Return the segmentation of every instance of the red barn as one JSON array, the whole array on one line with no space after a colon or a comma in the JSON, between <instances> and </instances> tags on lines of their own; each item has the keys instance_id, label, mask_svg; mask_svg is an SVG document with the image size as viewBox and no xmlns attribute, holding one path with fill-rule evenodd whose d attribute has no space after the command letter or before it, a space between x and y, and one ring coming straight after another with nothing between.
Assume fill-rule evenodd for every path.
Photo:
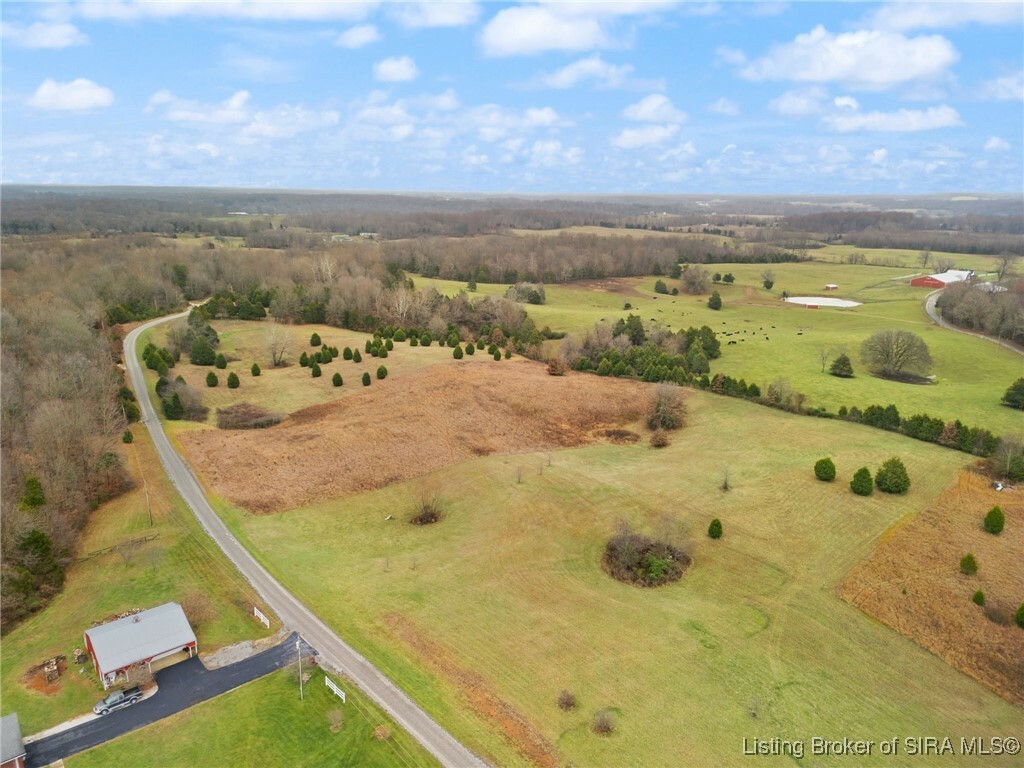
<instances>
[{"instance_id":1,"label":"red barn","mask_svg":"<svg viewBox=\"0 0 1024 768\"><path fill-rule=\"evenodd\" d=\"M914 278L910 281L910 285L916 287L943 288L952 283L970 281L974 276L973 271L963 270L949 270L943 273Z\"/></svg>"},{"instance_id":2,"label":"red barn","mask_svg":"<svg viewBox=\"0 0 1024 768\"><path fill-rule=\"evenodd\" d=\"M197 650L197 640L180 605L172 602L87 630L84 636L86 647L105 689L115 683L120 674L128 681L131 670L145 666L151 673L155 661L169 660L179 653L182 659L191 657Z\"/></svg>"}]
</instances>

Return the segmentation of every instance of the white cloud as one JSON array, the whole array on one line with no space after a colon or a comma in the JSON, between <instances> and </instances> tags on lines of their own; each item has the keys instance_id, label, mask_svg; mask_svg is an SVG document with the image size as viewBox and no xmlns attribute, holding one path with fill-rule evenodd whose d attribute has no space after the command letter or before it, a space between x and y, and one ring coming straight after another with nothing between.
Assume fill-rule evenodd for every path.
<instances>
[{"instance_id":1,"label":"white cloud","mask_svg":"<svg viewBox=\"0 0 1024 768\"><path fill-rule=\"evenodd\" d=\"M985 98L1008 101L1019 101L1024 100L1024 70L1015 74L993 79L983 85L981 92Z\"/></svg>"},{"instance_id":2,"label":"white cloud","mask_svg":"<svg viewBox=\"0 0 1024 768\"><path fill-rule=\"evenodd\" d=\"M88 19L109 19L127 21L147 18L164 19L188 16L253 20L302 21L358 20L363 18L379 4L373 0L337 2L325 2L321 0L280 0L269 2L261 0L168 0L164 2L151 2L147 0L87 0L69 7L75 14Z\"/></svg>"},{"instance_id":3,"label":"white cloud","mask_svg":"<svg viewBox=\"0 0 1024 768\"><path fill-rule=\"evenodd\" d=\"M740 107L736 102L724 97L722 97L707 106L709 112L726 116L738 116L740 113Z\"/></svg>"},{"instance_id":4,"label":"white cloud","mask_svg":"<svg viewBox=\"0 0 1024 768\"><path fill-rule=\"evenodd\" d=\"M627 128L617 135L611 138L610 142L613 146L623 149L634 149L649 146L662 144L673 138L679 131L679 125L659 125L655 124L636 128Z\"/></svg>"},{"instance_id":5,"label":"white cloud","mask_svg":"<svg viewBox=\"0 0 1024 768\"><path fill-rule=\"evenodd\" d=\"M698 154L697 150L691 139L683 144L664 152L659 158L660 162L684 161L694 157Z\"/></svg>"},{"instance_id":6,"label":"white cloud","mask_svg":"<svg viewBox=\"0 0 1024 768\"><path fill-rule=\"evenodd\" d=\"M150 112L157 107L166 107L163 116L168 121L226 125L247 123L250 118L250 111L246 106L250 96L249 92L244 90L238 91L224 101L213 104L178 98L165 89L155 93L150 97L145 111Z\"/></svg>"},{"instance_id":7,"label":"white cloud","mask_svg":"<svg viewBox=\"0 0 1024 768\"><path fill-rule=\"evenodd\" d=\"M338 113L330 110L322 111L308 110L301 106L281 104L271 110L258 112L253 116L252 121L243 129L242 136L247 139L270 139L291 138L299 134L335 125L339 122L340 117Z\"/></svg>"},{"instance_id":8,"label":"white cloud","mask_svg":"<svg viewBox=\"0 0 1024 768\"><path fill-rule=\"evenodd\" d=\"M548 126L556 124L559 120L558 114L552 107L545 107L541 108L529 108L525 110L524 117L525 125L529 127L540 126Z\"/></svg>"},{"instance_id":9,"label":"white cloud","mask_svg":"<svg viewBox=\"0 0 1024 768\"><path fill-rule=\"evenodd\" d=\"M868 16L865 26L903 31L918 29L955 27L970 23L993 24L1021 24L1024 20L1024 7L1018 2L899 2L884 6Z\"/></svg>"},{"instance_id":10,"label":"white cloud","mask_svg":"<svg viewBox=\"0 0 1024 768\"><path fill-rule=\"evenodd\" d=\"M866 158L872 165L881 166L887 162L888 156L888 150L885 148L877 148L867 155Z\"/></svg>"},{"instance_id":11,"label":"white cloud","mask_svg":"<svg viewBox=\"0 0 1024 768\"><path fill-rule=\"evenodd\" d=\"M100 86L88 79L79 78L67 83L59 83L51 79L46 79L37 89L28 102L31 106L41 109L71 111L83 111L108 107L114 102L114 96L110 89Z\"/></svg>"},{"instance_id":12,"label":"white cloud","mask_svg":"<svg viewBox=\"0 0 1024 768\"><path fill-rule=\"evenodd\" d=\"M464 26L475 23L480 14L480 8L475 2L453 1L438 2L434 0L425 0L421 2L413 2L388 5L388 9L393 17L403 26L411 28L430 28Z\"/></svg>"},{"instance_id":13,"label":"white cloud","mask_svg":"<svg viewBox=\"0 0 1024 768\"><path fill-rule=\"evenodd\" d=\"M564 18L549 8L532 6L521 6L502 9L486 25L481 35L480 41L486 55L496 57L537 54L547 51L584 51L607 46L610 40L601 25L595 18Z\"/></svg>"},{"instance_id":14,"label":"white cloud","mask_svg":"<svg viewBox=\"0 0 1024 768\"><path fill-rule=\"evenodd\" d=\"M819 25L809 33L798 35L793 42L774 46L767 56L754 60L740 70L740 76L752 81L777 80L792 80L800 82L842 82L854 87L878 90L917 80L933 80L944 75L949 67L959 59L959 54L948 40L938 35L908 38L897 32L862 30L834 35Z\"/></svg>"},{"instance_id":15,"label":"white cloud","mask_svg":"<svg viewBox=\"0 0 1024 768\"><path fill-rule=\"evenodd\" d=\"M960 126L962 122L956 110L946 105L942 105L924 110L901 109L894 112L843 113L827 116L823 118L826 125L833 130L842 133L860 131L913 132Z\"/></svg>"},{"instance_id":16,"label":"white cloud","mask_svg":"<svg viewBox=\"0 0 1024 768\"><path fill-rule=\"evenodd\" d=\"M582 159L584 152L580 147L564 147L559 140L536 140L529 150L529 165L539 167L551 168L578 164Z\"/></svg>"},{"instance_id":17,"label":"white cloud","mask_svg":"<svg viewBox=\"0 0 1024 768\"><path fill-rule=\"evenodd\" d=\"M528 108L521 113L508 110L496 104L486 104L467 110L463 121L477 130L480 139L487 142L498 141L507 137L511 131L533 130L539 128L570 125L571 123L558 115L557 111L550 107Z\"/></svg>"},{"instance_id":18,"label":"white cloud","mask_svg":"<svg viewBox=\"0 0 1024 768\"><path fill-rule=\"evenodd\" d=\"M365 24L352 27L339 35L335 42L336 46L352 49L357 49L381 40L381 36L376 26L371 24Z\"/></svg>"},{"instance_id":19,"label":"white cloud","mask_svg":"<svg viewBox=\"0 0 1024 768\"><path fill-rule=\"evenodd\" d=\"M676 108L672 103L670 99L662 94L652 94L631 105L627 106L623 111L623 117L630 120L642 122L671 123L680 123L687 120L686 113Z\"/></svg>"},{"instance_id":20,"label":"white cloud","mask_svg":"<svg viewBox=\"0 0 1024 768\"><path fill-rule=\"evenodd\" d=\"M591 80L601 87L606 88L617 88L623 86L634 68L629 64L618 66L603 61L598 54L574 62L554 72L540 77L540 83L547 88L566 89L571 88L584 81Z\"/></svg>"},{"instance_id":21,"label":"white cloud","mask_svg":"<svg viewBox=\"0 0 1024 768\"><path fill-rule=\"evenodd\" d=\"M834 99L833 103L838 109L856 111L859 109L859 104L857 100L849 96L842 96Z\"/></svg>"},{"instance_id":22,"label":"white cloud","mask_svg":"<svg viewBox=\"0 0 1024 768\"><path fill-rule=\"evenodd\" d=\"M419 72L413 59L408 56L386 58L374 64L373 69L374 78L379 81L388 82L406 82L414 80L418 77Z\"/></svg>"},{"instance_id":23,"label":"white cloud","mask_svg":"<svg viewBox=\"0 0 1024 768\"><path fill-rule=\"evenodd\" d=\"M0 36L14 47L33 49L60 49L72 46L86 44L89 38L70 23L58 23L36 22L26 26L16 22L0 22Z\"/></svg>"},{"instance_id":24,"label":"white cloud","mask_svg":"<svg viewBox=\"0 0 1024 768\"><path fill-rule=\"evenodd\" d=\"M440 94L434 95L428 94L424 94L409 100L409 103L417 107L434 111L450 111L459 107L459 100L454 90L450 88Z\"/></svg>"},{"instance_id":25,"label":"white cloud","mask_svg":"<svg viewBox=\"0 0 1024 768\"><path fill-rule=\"evenodd\" d=\"M232 46L225 51L222 60L222 65L233 70L243 77L262 82L287 82L295 79L295 68L291 63L265 56L261 56Z\"/></svg>"},{"instance_id":26,"label":"white cloud","mask_svg":"<svg viewBox=\"0 0 1024 768\"><path fill-rule=\"evenodd\" d=\"M823 110L825 101L828 97L828 93L822 86L788 91L769 102L769 109L778 114L789 117L802 117L817 114Z\"/></svg>"},{"instance_id":27,"label":"white cloud","mask_svg":"<svg viewBox=\"0 0 1024 768\"><path fill-rule=\"evenodd\" d=\"M195 146L196 150L207 154L212 158L218 157L221 153L218 147L211 143L207 142L202 142Z\"/></svg>"},{"instance_id":28,"label":"white cloud","mask_svg":"<svg viewBox=\"0 0 1024 768\"><path fill-rule=\"evenodd\" d=\"M999 136L993 136L988 139L984 145L984 150L988 152L1008 152L1011 148L1010 144Z\"/></svg>"},{"instance_id":29,"label":"white cloud","mask_svg":"<svg viewBox=\"0 0 1024 768\"><path fill-rule=\"evenodd\" d=\"M720 46L716 48L715 57L716 62L729 65L738 66L745 64L747 60L745 53L741 50L726 46Z\"/></svg>"}]
</instances>

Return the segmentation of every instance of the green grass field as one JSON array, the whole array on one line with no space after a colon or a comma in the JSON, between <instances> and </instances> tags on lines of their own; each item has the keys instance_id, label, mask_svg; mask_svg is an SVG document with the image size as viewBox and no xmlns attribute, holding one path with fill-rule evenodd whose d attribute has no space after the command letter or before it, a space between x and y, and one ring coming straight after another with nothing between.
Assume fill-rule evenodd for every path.
<instances>
[{"instance_id":1,"label":"green grass field","mask_svg":"<svg viewBox=\"0 0 1024 768\"><path fill-rule=\"evenodd\" d=\"M64 761L71 768L120 765L172 768L193 765L241 766L293 766L300 768L323 766L366 768L432 767L438 763L405 733L396 729L389 719L354 687L341 681L348 698L344 704L324 685L324 673L317 669L305 687L304 700L299 700L297 682L291 669L273 674L121 738ZM374 728L383 724L393 734L386 741L373 738ZM332 733L328 718L333 713L341 713L341 728Z\"/></svg>"},{"instance_id":2,"label":"green grass field","mask_svg":"<svg viewBox=\"0 0 1024 768\"><path fill-rule=\"evenodd\" d=\"M834 588L891 525L929 505L968 459L957 453L857 425L800 417L698 392L690 397L690 424L661 452L645 446L595 446L541 455L488 456L429 477L442 490L447 519L426 529L405 523L421 490L418 480L273 516L251 516L220 502L222 516L271 571L465 742L503 767L527 764L490 723L469 710L456 683L435 673L393 632L396 616L471 670L555 745L561 760L588 766L740 765L742 737L887 739L893 736L1020 734L1024 714L924 650L836 598ZM691 552L695 562L681 582L649 591L613 582L600 568L601 548L622 519L644 532L668 533ZM905 460L914 485L906 497L856 497L848 490L849 477L862 464L874 468L893 454ZM611 737L598 737L587 728L593 714L604 707L616 712L618 728ZM827 454L835 459L840 475L832 485L814 480L812 462ZM580 709L563 714L554 703L563 687L577 693ZM713 516L724 521L725 537L714 543L704 534ZM857 765L932 764L894 761L876 754ZM718 490L726 469L734 489ZM1015 764L1006 757L985 759L986 764ZM788 759L762 758L766 765L783 765Z\"/></svg>"},{"instance_id":3,"label":"green grass field","mask_svg":"<svg viewBox=\"0 0 1024 768\"><path fill-rule=\"evenodd\" d=\"M25 736L90 711L103 692L90 661L83 668L71 662L56 692L46 694L27 688L20 680L28 668L59 654L68 655L83 644L83 632L96 621L131 608L149 608L171 600L204 603L208 618L195 627L201 653L241 640L258 638L271 634L251 618L252 605L265 606L208 537L168 481L144 428L134 425L135 442L121 451L137 485L133 490L99 508L92 515L81 540L79 556L127 541L157 534L158 538L144 543L125 560L116 551L79 562L68 568L66 585L49 606L4 635L0 682L4 714L17 711ZM150 527L146 496L148 489L154 525Z\"/></svg>"},{"instance_id":4,"label":"green grass field","mask_svg":"<svg viewBox=\"0 0 1024 768\"><path fill-rule=\"evenodd\" d=\"M920 412L987 428L998 434L1019 433L1024 427L1024 417L999 405L1004 390L1024 372L1021 356L992 343L934 326L924 312L923 303L928 290L909 286L906 269L813 262L769 266L775 274L775 286L769 293L760 286L764 265L711 265L708 272L734 273L735 284L713 286L725 301L722 311L709 310L706 296L666 296L653 293L655 278L626 278L593 284L546 286L547 304L525 307L537 325L581 335L601 321L613 322L632 313L640 316L647 325L658 322L674 330L707 324L721 336L722 358L712 362L712 373L723 373L765 386L781 378L808 397L807 405L830 408L894 403L906 417ZM925 386L899 383L872 377L859 361L860 346L873 332L891 328L910 330L925 339L933 359L934 384ZM863 303L853 309L822 308L814 310L780 301L782 290L792 295L834 296ZM852 379L837 379L822 371L821 353L832 359L841 351L851 356L857 376ZM417 287L433 287L443 293L454 294L466 287L458 282L416 278ZM478 285L479 294L503 295L505 285ZM838 283L839 291L825 293L825 283Z\"/></svg>"}]
</instances>

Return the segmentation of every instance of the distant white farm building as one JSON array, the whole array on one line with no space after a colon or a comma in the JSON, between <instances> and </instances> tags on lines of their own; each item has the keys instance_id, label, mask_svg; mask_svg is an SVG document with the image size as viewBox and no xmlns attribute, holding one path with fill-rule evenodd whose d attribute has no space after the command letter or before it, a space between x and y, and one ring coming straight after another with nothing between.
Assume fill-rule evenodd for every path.
<instances>
[{"instance_id":1,"label":"distant white farm building","mask_svg":"<svg viewBox=\"0 0 1024 768\"><path fill-rule=\"evenodd\" d=\"M110 687L122 675L127 682L132 671L144 667L152 673L154 663L183 660L197 653L197 640L181 606L172 602L86 630L84 636L86 647L105 689Z\"/></svg>"},{"instance_id":2,"label":"distant white farm building","mask_svg":"<svg viewBox=\"0 0 1024 768\"><path fill-rule=\"evenodd\" d=\"M969 270L950 270L941 273L918 277L911 280L910 285L917 287L942 288L953 283L971 281L974 277L974 272Z\"/></svg>"}]
</instances>

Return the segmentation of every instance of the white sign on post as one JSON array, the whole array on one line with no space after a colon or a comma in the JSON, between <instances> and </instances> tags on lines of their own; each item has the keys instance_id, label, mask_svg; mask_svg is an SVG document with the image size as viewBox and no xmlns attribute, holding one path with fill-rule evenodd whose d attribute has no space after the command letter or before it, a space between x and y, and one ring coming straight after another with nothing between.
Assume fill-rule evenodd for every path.
<instances>
[{"instance_id":1,"label":"white sign on post","mask_svg":"<svg viewBox=\"0 0 1024 768\"><path fill-rule=\"evenodd\" d=\"M258 609L258 607L254 606L253 611L255 617L259 620L269 629L270 625L269 619Z\"/></svg>"},{"instance_id":2,"label":"white sign on post","mask_svg":"<svg viewBox=\"0 0 1024 768\"><path fill-rule=\"evenodd\" d=\"M325 676L326 686L334 692L334 693L340 697L343 703L346 703L346 698L345 694L330 678Z\"/></svg>"}]
</instances>

